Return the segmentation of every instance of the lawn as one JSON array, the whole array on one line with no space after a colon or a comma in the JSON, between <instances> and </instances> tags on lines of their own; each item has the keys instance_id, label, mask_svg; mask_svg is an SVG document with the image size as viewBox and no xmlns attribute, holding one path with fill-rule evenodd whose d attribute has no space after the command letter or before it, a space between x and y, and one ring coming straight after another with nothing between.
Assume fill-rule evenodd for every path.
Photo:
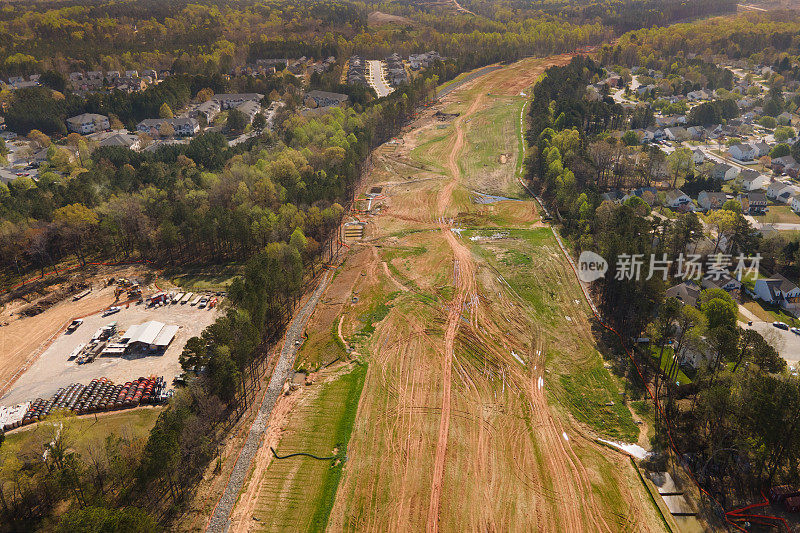
<instances>
[{"instance_id":1,"label":"lawn","mask_svg":"<svg viewBox=\"0 0 800 533\"><path fill-rule=\"evenodd\" d=\"M781 308L775 306L771 306L763 302L752 300L742 304L745 308L762 320L767 322L780 321L784 322L792 326L800 326L800 320L789 314Z\"/></svg>"},{"instance_id":2,"label":"lawn","mask_svg":"<svg viewBox=\"0 0 800 533\"><path fill-rule=\"evenodd\" d=\"M469 150L465 150L459 161L469 188L492 194L504 196L518 196L521 188L515 179L518 166L520 145L519 120L521 99L517 97L497 99L497 104L470 117L467 123L466 140Z\"/></svg>"},{"instance_id":3,"label":"lawn","mask_svg":"<svg viewBox=\"0 0 800 533\"><path fill-rule=\"evenodd\" d=\"M673 348L670 346L666 346L661 359L660 369L666 374L673 361ZM683 370L679 368L677 372L677 380L680 385L690 384L693 381L685 374ZM651 345L650 347L651 353L651 357L657 361L661 351L659 346Z\"/></svg>"},{"instance_id":4,"label":"lawn","mask_svg":"<svg viewBox=\"0 0 800 533\"><path fill-rule=\"evenodd\" d=\"M753 217L761 223L791 223L800 224L800 217L787 205L770 205L768 211L765 215Z\"/></svg>"},{"instance_id":5,"label":"lawn","mask_svg":"<svg viewBox=\"0 0 800 533\"><path fill-rule=\"evenodd\" d=\"M319 391L309 391L313 396L303 400L292 412L292 417L281 439L276 453L282 456L294 453L303 452L323 457L334 456L334 460L320 460L305 456L297 456L284 459L273 459L266 472L260 491L254 514L253 528L260 531L324 531L326 527L347 456L347 449L366 374L367 365L357 364L345 373L336 376L330 381L317 385ZM319 380L326 379L323 373Z\"/></svg>"},{"instance_id":6,"label":"lawn","mask_svg":"<svg viewBox=\"0 0 800 533\"><path fill-rule=\"evenodd\" d=\"M110 434L129 439L146 438L163 408L143 408L100 415L96 418L92 416L69 416L60 420L64 425L64 433L73 448L84 457L92 445L103 442ZM6 436L5 441L0 449L0 464L4 458L17 454L22 450L40 453L44 450L44 445L52 440L55 430L52 424L46 422L29 426ZM56 417L51 417L56 424Z\"/></svg>"}]
</instances>

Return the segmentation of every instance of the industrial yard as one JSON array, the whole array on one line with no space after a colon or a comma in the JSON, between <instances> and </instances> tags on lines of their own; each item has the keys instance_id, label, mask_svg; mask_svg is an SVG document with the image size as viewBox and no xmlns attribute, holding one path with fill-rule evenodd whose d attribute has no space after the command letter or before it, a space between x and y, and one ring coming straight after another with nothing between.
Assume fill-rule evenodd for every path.
<instances>
[{"instance_id":1,"label":"industrial yard","mask_svg":"<svg viewBox=\"0 0 800 533\"><path fill-rule=\"evenodd\" d=\"M57 336L52 343L17 380L12 387L0 400L0 405L8 406L40 398L48 398L59 389L77 383L87 385L92 379L106 378L116 383L123 383L145 376L162 376L168 385L181 373L179 356L186 341L196 335L213 322L217 315L216 308L200 307L189 302L152 306L144 301L121 306L119 311L112 314L101 312L84 317L82 322L72 333L64 332ZM174 333L165 349L150 350L150 346L134 346L113 355L99 353L90 363L88 357L79 362L81 353L90 344L101 328L115 324L117 336L102 340L121 341L130 340L130 335L135 335L134 341L159 342L157 337ZM107 346L120 346L120 342L109 342Z\"/></svg>"}]
</instances>

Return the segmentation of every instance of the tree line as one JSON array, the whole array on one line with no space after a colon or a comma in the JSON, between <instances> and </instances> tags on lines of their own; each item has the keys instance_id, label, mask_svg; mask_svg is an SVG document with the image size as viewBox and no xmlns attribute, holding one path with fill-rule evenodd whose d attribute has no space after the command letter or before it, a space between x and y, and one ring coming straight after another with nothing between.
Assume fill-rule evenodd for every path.
<instances>
[{"instance_id":1,"label":"tree line","mask_svg":"<svg viewBox=\"0 0 800 533\"><path fill-rule=\"evenodd\" d=\"M608 260L609 273L591 286L603 318L628 340L649 337L649 345L636 353L646 379L664 407L665 418L657 415L656 451L668 449L667 427L671 429L681 460L690 467L700 483L724 505L737 497L751 497L768 484L797 483L800 457L800 417L796 408L800 381L786 372L786 365L774 346L774 340L737 326L738 306L731 296L720 288L701 291L697 307L664 296L668 284L682 281L673 267L665 281L658 271L650 278L649 263L642 266L640 276L619 276L613 271L620 259L636 255L674 258L692 251L705 239L703 226L696 213L679 214L672 219L651 217L649 205L637 196L619 205L601 198L603 172L620 172L620 166L607 161L597 143L622 151L610 130L599 130L587 116L595 116L597 105L613 108L614 102L604 100L588 106L586 84L603 69L594 60L578 56L567 66L550 68L535 89L530 109L531 127L527 135L531 148L526 166L531 186L538 189L561 223L563 235L577 251L592 250ZM723 235L731 245L728 253L750 255L766 247L733 201L706 218L706 224L714 228L713 242L718 250ZM676 386L679 372L692 374L691 385ZM697 360L695 372L686 365L690 357ZM628 177L641 170L622 166ZM628 369L630 380L641 385L638 376ZM610 128L625 129L625 118ZM675 158L676 171L688 172ZM771 261L783 255L771 253Z\"/></svg>"},{"instance_id":2,"label":"tree line","mask_svg":"<svg viewBox=\"0 0 800 533\"><path fill-rule=\"evenodd\" d=\"M89 468L91 458L72 453L61 483L54 486L45 466L31 457L28 469L10 462L0 479L3 500L1 523L17 528L58 520L53 513L65 500L73 510L60 518L63 531L84 517L98 516L110 523L141 522L144 531L156 523L165 524L178 515L205 468L215 459L222 437L253 400L256 385L268 364L268 356L322 256L329 255L343 214L370 149L396 134L418 106L432 97L439 80L435 69L363 109L339 108L311 117L288 115L273 133L267 133L243 148L228 148L219 134L203 134L187 145L144 154L118 149L100 149L94 152L88 171L61 183L36 183L38 191L11 189L4 201L4 228L10 227L9 214L15 219L13 237L4 240L3 260L24 270L27 261L52 263L73 253L80 257L151 257L164 264L192 261L206 263L230 259L243 263L242 273L229 288L230 309L198 337L188 340L180 362L191 378L160 415L146 441L136 441L125 471ZM26 235L38 243L33 248L21 248L19 239ZM118 508L140 508L143 514L119 516ZM93 476L103 475L103 484L93 483Z\"/></svg>"}]
</instances>

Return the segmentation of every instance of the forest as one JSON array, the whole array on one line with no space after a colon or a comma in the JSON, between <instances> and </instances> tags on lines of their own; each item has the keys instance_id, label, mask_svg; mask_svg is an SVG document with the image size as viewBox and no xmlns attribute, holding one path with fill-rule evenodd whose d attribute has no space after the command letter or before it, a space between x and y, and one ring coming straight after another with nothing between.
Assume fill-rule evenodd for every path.
<instances>
[{"instance_id":1,"label":"forest","mask_svg":"<svg viewBox=\"0 0 800 533\"><path fill-rule=\"evenodd\" d=\"M641 65L651 68L659 68L678 59L699 56L713 63L715 58L731 61L742 61L772 66L787 80L800 80L800 66L791 60L800 53L800 15L795 11L771 11L767 12L747 12L734 17L714 18L683 24L676 24L666 28L652 28L629 32L621 36L617 44L602 46L600 57L604 64Z\"/></svg>"},{"instance_id":2,"label":"forest","mask_svg":"<svg viewBox=\"0 0 800 533\"><path fill-rule=\"evenodd\" d=\"M189 3L184 0L154 1L112 0L89 5L73 0L61 2L9 3L0 19L0 74L9 75L49 71L124 70L130 68L170 69L175 73L205 74L228 73L233 66L263 58L335 57L344 59L354 53L375 57L384 57L394 52L404 55L435 49L444 56L456 59L469 67L536 54L542 55L591 44L598 44L611 36L611 29L593 21L572 22L568 19L539 12L505 20L440 13L400 3L372 6L351 2L264 0L257 2L221 2ZM366 25L367 14L374 7L398 12L413 21L410 25L370 29Z\"/></svg>"},{"instance_id":3,"label":"forest","mask_svg":"<svg viewBox=\"0 0 800 533\"><path fill-rule=\"evenodd\" d=\"M517 16L521 13L531 14L539 12L560 16L572 21L588 22L596 20L620 33L635 29L657 26L664 26L677 22L714 15L736 12L736 2L729 0L714 0L705 2L677 0L629 0L577 1L555 0L505 0L498 2L482 2L478 0L468 0L463 4L471 10L491 18L503 19Z\"/></svg>"},{"instance_id":4,"label":"forest","mask_svg":"<svg viewBox=\"0 0 800 533\"><path fill-rule=\"evenodd\" d=\"M6 463L0 471L0 522L22 530L52 519L51 514L64 499L76 503L75 513L61 517L65 524L90 511L113 520L135 520L145 524L166 523L174 516L213 457L222 438L252 400L254 384L264 373L270 348L283 331L293 306L323 259L329 258L335 235L369 151L396 133L417 106L431 97L440 77L448 77L447 66L428 70L389 97L371 102L366 108L338 108L310 117L288 112L276 129L230 149L221 133L202 133L186 145L172 146L141 154L122 148L99 148L84 162L85 168L67 179L43 175L37 183L20 178L3 190L0 255L4 277L24 276L28 268L52 269L65 260L152 258L158 265L212 264L233 261L243 265L242 275L230 287L231 308L201 335L188 341L180 361L187 372L199 374L159 417L146 443L109 441L100 455L124 451L125 465L102 458L90 469L90 458L71 454L69 460L54 456L44 463L35 457L19 456L25 464ZM116 507L143 509L139 514L120 516ZM69 446L67 434L60 445Z\"/></svg>"},{"instance_id":5,"label":"forest","mask_svg":"<svg viewBox=\"0 0 800 533\"><path fill-rule=\"evenodd\" d=\"M723 289L702 290L697 307L682 304L675 298L664 298L665 288L680 281L674 268L666 280L659 274L649 278L647 263L638 279L607 275L591 285L604 319L627 340L648 337L651 347L638 351L635 357L663 410L655 410L657 433L652 445L665 452L674 442L673 450L717 503L724 508L732 502L757 498L760 490L771 485L799 482L796 466L800 457L800 403L800 379L789 374L776 349L757 332L737 326L737 304ZM599 193L608 189L603 180L618 179L628 183L648 184L649 163L655 155L647 148L625 147L608 132L613 129L625 129L629 117L609 98L589 103L585 87L603 68L589 58L575 58L568 66L549 68L546 77L536 86L530 108L531 126L527 136L532 149L527 162L528 178L556 214L564 234L577 252L591 249L616 266L619 258L636 254L674 257L696 245L704 231L696 213L678 214L674 219L649 217L650 207L637 197L618 205L601 199ZM731 207L720 212L730 220L729 233L732 254L762 251L774 263L783 252L770 251L740 212ZM697 349L709 355L687 386L676 384L684 354ZM614 165L616 155L627 150L641 150L641 166ZM645 385L623 354L619 366L643 395ZM604 339L620 354L619 339L609 335Z\"/></svg>"}]
</instances>

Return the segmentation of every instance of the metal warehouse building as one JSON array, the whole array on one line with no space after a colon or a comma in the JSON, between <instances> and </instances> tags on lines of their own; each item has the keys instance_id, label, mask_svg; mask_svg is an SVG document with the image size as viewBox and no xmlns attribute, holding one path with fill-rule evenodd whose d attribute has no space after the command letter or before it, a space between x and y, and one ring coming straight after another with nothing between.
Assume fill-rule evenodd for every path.
<instances>
[{"instance_id":1,"label":"metal warehouse building","mask_svg":"<svg viewBox=\"0 0 800 533\"><path fill-rule=\"evenodd\" d=\"M177 333L179 326L175 325L165 325L164 323L156 321L149 321L144 323L131 326L121 338L121 341L127 344L127 351L139 350L140 351L146 350L157 351L166 349L172 341Z\"/></svg>"}]
</instances>

